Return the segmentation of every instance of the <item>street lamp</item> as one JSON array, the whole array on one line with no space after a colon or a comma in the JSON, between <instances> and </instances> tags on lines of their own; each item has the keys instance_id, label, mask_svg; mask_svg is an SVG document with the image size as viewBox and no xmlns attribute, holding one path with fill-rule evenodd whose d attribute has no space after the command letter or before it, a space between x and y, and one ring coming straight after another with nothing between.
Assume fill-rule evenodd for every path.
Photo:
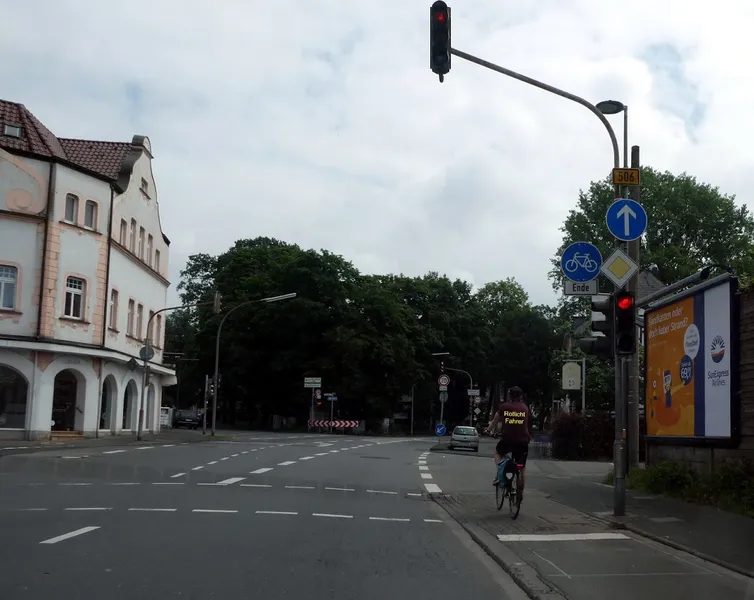
<instances>
[{"instance_id":1,"label":"street lamp","mask_svg":"<svg viewBox=\"0 0 754 600\"><path fill-rule=\"evenodd\" d=\"M237 310L248 305L260 303L272 303L295 298L297 293L286 294L242 302L234 307L225 314L221 320L217 330L216 339L214 374L212 418L212 428L211 435L214 436L216 429L216 413L218 394L219 359L220 347L220 340L222 328L227 318Z\"/></svg>"},{"instance_id":2,"label":"street lamp","mask_svg":"<svg viewBox=\"0 0 754 600\"><path fill-rule=\"evenodd\" d=\"M624 158L624 167L628 168L628 106L617 100L608 100L597 103L595 106L603 115L614 115L622 112L624 116L623 148Z\"/></svg>"}]
</instances>

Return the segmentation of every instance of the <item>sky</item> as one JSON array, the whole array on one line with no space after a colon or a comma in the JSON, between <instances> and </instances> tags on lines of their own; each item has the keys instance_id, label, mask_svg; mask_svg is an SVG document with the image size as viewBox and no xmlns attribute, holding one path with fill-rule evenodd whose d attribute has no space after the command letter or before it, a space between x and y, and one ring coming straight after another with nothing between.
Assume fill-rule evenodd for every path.
<instances>
[{"instance_id":1,"label":"sky","mask_svg":"<svg viewBox=\"0 0 754 600\"><path fill-rule=\"evenodd\" d=\"M219 254L239 239L266 236L343 255L363 272L418 275L434 270L479 285L511 276L521 283L534 303L554 304L558 298L546 276L562 238L560 227L583 187L610 174L613 156L606 128L585 107L455 57L443 84L429 69L429 0L276 0L150 1L106 2L87 0L0 0L0 14L12 15L0 37L0 98L22 103L58 136L129 142L134 134L149 135L155 158L153 165L164 233L172 240L170 254L171 302L178 302L174 287L189 254ZM642 162L657 169L690 173L745 202L754 182L748 142L754 132L754 81L746 68L754 52L754 3L731 0L600 2L596 0L451 0L453 47L560 88L594 102L614 98L629 106L629 143L641 146ZM622 140L622 115L608 118Z\"/></svg>"}]
</instances>

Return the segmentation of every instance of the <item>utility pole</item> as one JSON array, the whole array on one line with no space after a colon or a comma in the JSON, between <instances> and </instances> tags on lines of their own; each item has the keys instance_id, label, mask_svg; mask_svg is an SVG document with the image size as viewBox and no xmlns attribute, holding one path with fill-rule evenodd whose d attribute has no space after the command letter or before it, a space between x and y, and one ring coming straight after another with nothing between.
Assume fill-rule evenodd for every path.
<instances>
[{"instance_id":1,"label":"utility pole","mask_svg":"<svg viewBox=\"0 0 754 600\"><path fill-rule=\"evenodd\" d=\"M637 344L637 351L628 360L628 394L627 418L628 438L628 462L631 467L635 467L639 464L640 452L639 442L640 438L640 421L639 416L640 394L640 370L638 350ZM628 243L628 255L636 264L640 266L640 256L641 238ZM639 271L628 281L627 290L633 294L635 299L639 297ZM637 144L631 147L631 168L640 169L640 148ZM628 187L629 197L640 203L640 185L634 185Z\"/></svg>"}]
</instances>

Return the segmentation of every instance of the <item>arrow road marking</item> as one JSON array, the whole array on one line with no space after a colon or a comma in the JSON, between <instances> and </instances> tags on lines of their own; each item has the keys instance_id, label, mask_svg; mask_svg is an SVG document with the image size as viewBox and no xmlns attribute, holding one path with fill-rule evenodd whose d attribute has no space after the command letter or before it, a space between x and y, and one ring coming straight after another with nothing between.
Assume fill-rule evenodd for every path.
<instances>
[{"instance_id":1,"label":"arrow road marking","mask_svg":"<svg viewBox=\"0 0 754 600\"><path fill-rule=\"evenodd\" d=\"M632 218L637 218L636 212L627 205L625 205L618 211L617 215L619 218L623 216L624 222L624 236L628 237L630 233L630 224Z\"/></svg>"}]
</instances>

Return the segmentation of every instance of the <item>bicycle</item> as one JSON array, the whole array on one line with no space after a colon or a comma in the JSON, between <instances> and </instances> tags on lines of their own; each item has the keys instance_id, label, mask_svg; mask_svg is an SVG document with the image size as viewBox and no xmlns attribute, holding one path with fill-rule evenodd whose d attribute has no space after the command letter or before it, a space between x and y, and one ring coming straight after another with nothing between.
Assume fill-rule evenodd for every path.
<instances>
[{"instance_id":1,"label":"bicycle","mask_svg":"<svg viewBox=\"0 0 754 600\"><path fill-rule=\"evenodd\" d=\"M599 264L587 254L575 253L573 257L565 263L564 267L565 271L571 273L575 271L580 267L585 269L588 273L593 273L597 271Z\"/></svg>"},{"instance_id":2,"label":"bicycle","mask_svg":"<svg viewBox=\"0 0 754 600\"><path fill-rule=\"evenodd\" d=\"M512 519L514 520L518 517L520 510L522 501L523 491L521 487L521 475L524 465L513 463L512 453L507 453L501 462L498 466L498 480L496 486L496 501L497 511L501 510L507 497L509 501L509 511ZM514 471L506 470L509 461L515 469Z\"/></svg>"}]
</instances>

